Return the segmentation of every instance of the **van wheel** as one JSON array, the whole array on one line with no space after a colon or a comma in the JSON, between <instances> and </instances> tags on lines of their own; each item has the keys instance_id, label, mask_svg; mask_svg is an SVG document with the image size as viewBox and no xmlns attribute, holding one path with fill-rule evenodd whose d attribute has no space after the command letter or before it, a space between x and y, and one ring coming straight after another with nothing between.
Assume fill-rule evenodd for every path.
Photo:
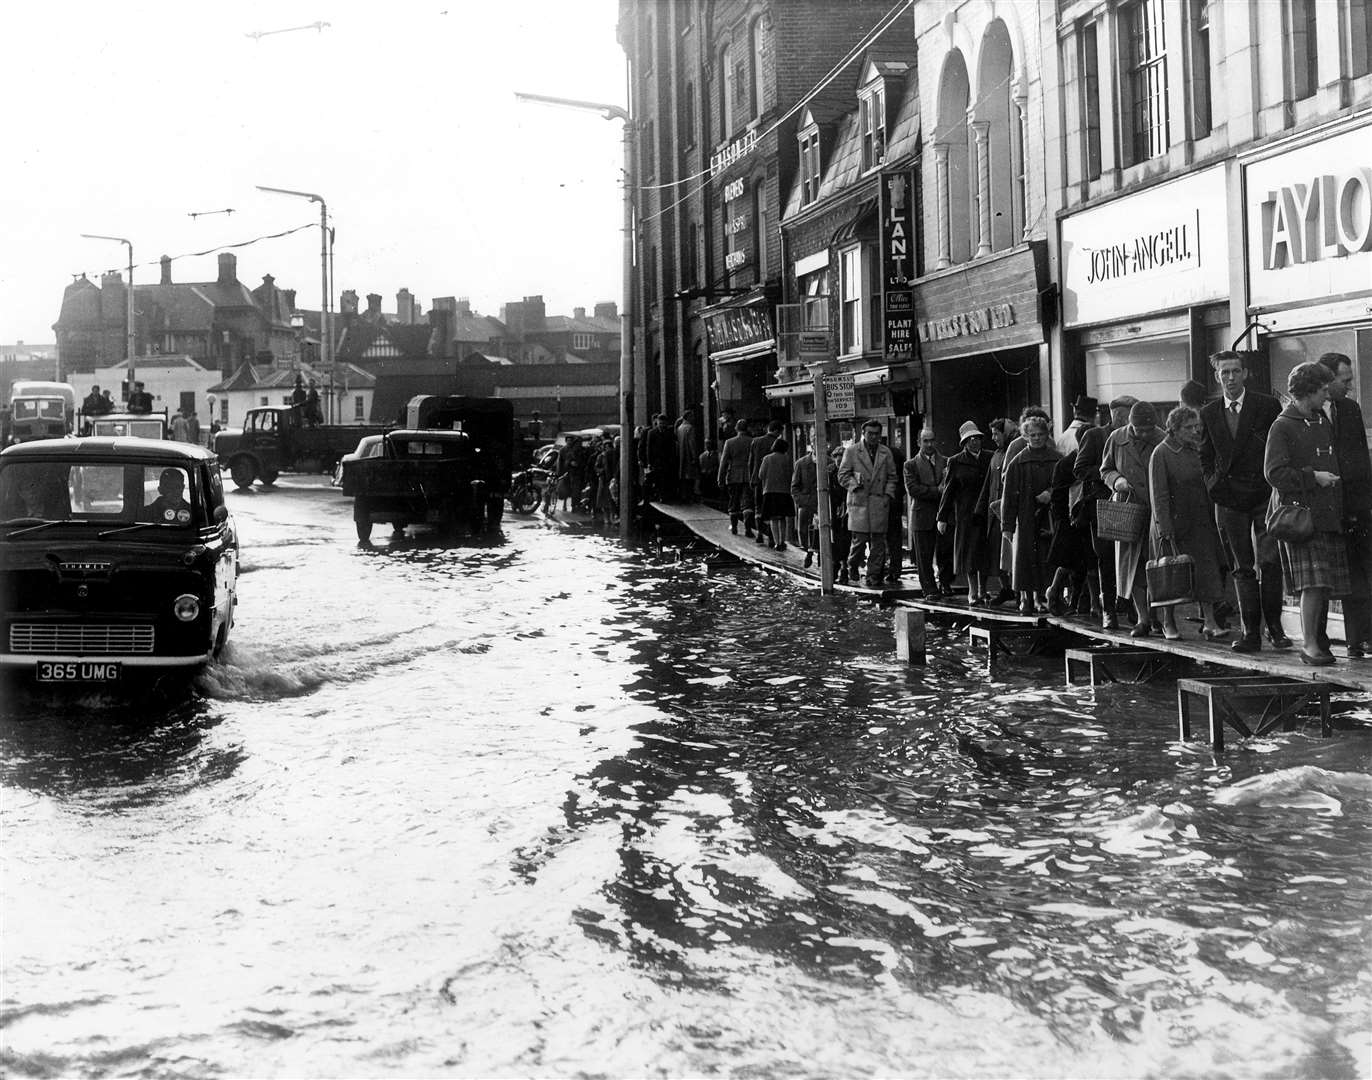
<instances>
[{"instance_id":1,"label":"van wheel","mask_svg":"<svg viewBox=\"0 0 1372 1080\"><path fill-rule=\"evenodd\" d=\"M370 519L370 507L368 501L359 495L354 502L354 517L357 537L359 541L366 542L370 540L372 529L372 523Z\"/></svg>"},{"instance_id":2,"label":"van wheel","mask_svg":"<svg viewBox=\"0 0 1372 1080\"><path fill-rule=\"evenodd\" d=\"M489 531L495 531L499 526L503 517L504 499L499 496L490 496L487 501L485 520L485 528Z\"/></svg>"},{"instance_id":3,"label":"van wheel","mask_svg":"<svg viewBox=\"0 0 1372 1080\"><path fill-rule=\"evenodd\" d=\"M230 474L234 484L240 489L246 489L250 488L256 475L256 470L252 459L245 457L240 457L232 460L230 464Z\"/></svg>"}]
</instances>

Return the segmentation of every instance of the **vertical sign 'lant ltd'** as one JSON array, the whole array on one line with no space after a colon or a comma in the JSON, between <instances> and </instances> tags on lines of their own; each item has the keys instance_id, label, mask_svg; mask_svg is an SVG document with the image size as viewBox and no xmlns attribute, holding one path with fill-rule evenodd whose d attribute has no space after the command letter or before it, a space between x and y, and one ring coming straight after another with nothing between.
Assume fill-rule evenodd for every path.
<instances>
[{"instance_id":1,"label":"vertical sign 'lant ltd'","mask_svg":"<svg viewBox=\"0 0 1372 1080\"><path fill-rule=\"evenodd\" d=\"M888 362L906 362L915 357L914 315L915 233L913 172L909 168L882 173L880 191L880 239L884 329L883 346Z\"/></svg>"}]
</instances>

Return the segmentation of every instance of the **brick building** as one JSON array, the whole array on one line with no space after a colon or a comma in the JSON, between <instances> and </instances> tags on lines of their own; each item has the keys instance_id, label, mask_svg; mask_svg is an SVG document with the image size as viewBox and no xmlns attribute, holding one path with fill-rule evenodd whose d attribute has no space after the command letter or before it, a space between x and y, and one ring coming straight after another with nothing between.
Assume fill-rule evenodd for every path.
<instances>
[{"instance_id":1,"label":"brick building","mask_svg":"<svg viewBox=\"0 0 1372 1080\"><path fill-rule=\"evenodd\" d=\"M762 387L774 380L777 367L776 316L784 257L778 223L797 165L795 105L880 22L891 6L883 0L684 0L667 4L644 0L620 0L619 39L629 59L631 103L637 151L633 179L638 227L633 322L637 421L661 410L673 415L689 410L712 425L722 407L761 417L771 410Z\"/></svg>"}]
</instances>

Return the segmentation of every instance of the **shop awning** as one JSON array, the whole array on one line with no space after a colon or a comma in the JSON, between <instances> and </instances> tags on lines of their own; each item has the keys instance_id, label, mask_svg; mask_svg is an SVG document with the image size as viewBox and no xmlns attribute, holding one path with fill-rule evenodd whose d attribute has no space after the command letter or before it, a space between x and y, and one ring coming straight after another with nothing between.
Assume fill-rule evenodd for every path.
<instances>
[{"instance_id":1,"label":"shop awning","mask_svg":"<svg viewBox=\"0 0 1372 1080\"><path fill-rule=\"evenodd\" d=\"M835 231L831 241L832 246L848 243L856 239L876 239L877 231L878 202L876 198L870 198L862 201L849 219Z\"/></svg>"}]
</instances>

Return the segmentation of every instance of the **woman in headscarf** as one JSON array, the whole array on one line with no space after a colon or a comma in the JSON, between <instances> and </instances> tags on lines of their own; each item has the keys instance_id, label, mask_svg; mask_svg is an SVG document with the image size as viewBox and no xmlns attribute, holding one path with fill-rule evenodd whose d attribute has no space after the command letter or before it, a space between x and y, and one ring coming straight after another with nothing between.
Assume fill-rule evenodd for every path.
<instances>
[{"instance_id":1,"label":"woman in headscarf","mask_svg":"<svg viewBox=\"0 0 1372 1080\"><path fill-rule=\"evenodd\" d=\"M1197 408L1182 404L1169 412L1165 425L1166 436L1150 457L1150 478L1154 549L1156 556L1187 555L1193 559L1193 597L1199 602L1203 621L1202 635L1210 641L1226 637L1215 616L1215 604L1224 598L1219 538L1213 502L1205 485L1199 451L1204 428ZM1164 636L1173 641L1181 637L1173 605L1159 607Z\"/></svg>"},{"instance_id":2,"label":"woman in headscarf","mask_svg":"<svg viewBox=\"0 0 1372 1080\"><path fill-rule=\"evenodd\" d=\"M992 453L982 449L983 435L974 422L968 421L961 426L959 433L961 451L948 459L946 475L936 515L938 532L943 535L952 526L954 574L967 576L969 606L986 603L990 599L985 593L985 574L997 565L988 555L985 509L978 513L980 498L993 457Z\"/></svg>"},{"instance_id":3,"label":"woman in headscarf","mask_svg":"<svg viewBox=\"0 0 1372 1080\"><path fill-rule=\"evenodd\" d=\"M1327 634L1329 598L1351 594L1351 581L1345 542L1340 530L1343 514L1342 492L1332 440L1332 426L1323 411L1332 375L1322 364L1307 361L1294 368L1287 379L1290 402L1269 428L1264 465L1265 476L1273 488L1272 505L1296 503L1309 507L1315 532L1307 542L1278 540L1286 591L1299 597L1303 642L1300 654L1302 662L1318 667L1335 663Z\"/></svg>"},{"instance_id":4,"label":"woman in headscarf","mask_svg":"<svg viewBox=\"0 0 1372 1080\"><path fill-rule=\"evenodd\" d=\"M1140 400L1130 408L1128 425L1111 432L1106 441L1100 471L1103 482L1114 493L1149 506L1149 464L1153 452L1162 441L1163 433L1158 429L1156 411L1150 403ZM1138 619L1130 636L1140 638L1150 635L1153 622L1147 596L1146 578L1144 565L1149 542L1148 529L1143 529L1134 541L1116 541L1116 582L1119 595L1132 597Z\"/></svg>"},{"instance_id":5,"label":"woman in headscarf","mask_svg":"<svg viewBox=\"0 0 1372 1080\"><path fill-rule=\"evenodd\" d=\"M1012 587L1019 593L1021 614L1045 613L1049 610L1045 592L1051 576L1047 561L1051 533L1049 513L1052 473L1061 455L1050 439L1049 422L1042 417L1030 416L1020 426L1026 446L1013 457L1006 469L1002 507L1002 528L1012 542Z\"/></svg>"}]
</instances>

